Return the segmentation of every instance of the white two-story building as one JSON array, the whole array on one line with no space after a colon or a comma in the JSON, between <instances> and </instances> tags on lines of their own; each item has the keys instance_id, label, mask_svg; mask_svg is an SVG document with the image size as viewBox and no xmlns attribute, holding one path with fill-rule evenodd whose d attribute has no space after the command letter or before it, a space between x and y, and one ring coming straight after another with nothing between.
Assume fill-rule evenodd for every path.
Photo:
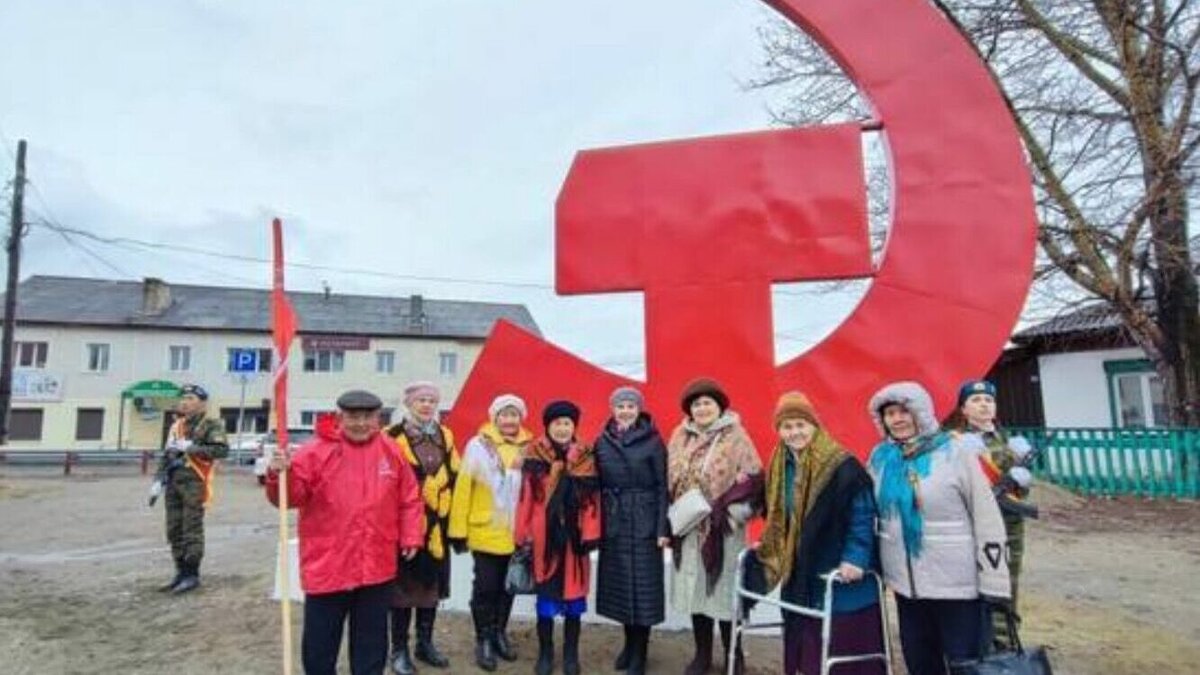
<instances>
[{"instance_id":1,"label":"white two-story building","mask_svg":"<svg viewBox=\"0 0 1200 675\"><path fill-rule=\"evenodd\" d=\"M269 290L169 284L156 278L137 282L33 275L19 285L14 354L14 380L9 442L12 449L136 449L161 447L180 385L197 382L210 392L209 409L234 434L240 415L243 433L266 432L271 416L273 353L270 331ZM331 410L338 394L353 387L371 390L384 399L386 416L399 405L403 384L418 379L435 381L443 391L442 408L450 408L494 323L503 318L537 334L537 326L524 305L424 299L421 295L400 298L327 293L288 293L301 325L289 362L289 426L311 427L318 413Z\"/></svg>"}]
</instances>

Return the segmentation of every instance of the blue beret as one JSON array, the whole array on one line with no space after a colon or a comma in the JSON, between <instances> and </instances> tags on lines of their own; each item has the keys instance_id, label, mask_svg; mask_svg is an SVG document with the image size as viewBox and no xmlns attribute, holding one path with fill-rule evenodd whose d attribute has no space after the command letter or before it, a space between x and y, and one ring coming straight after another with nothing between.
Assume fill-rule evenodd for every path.
<instances>
[{"instance_id":1,"label":"blue beret","mask_svg":"<svg viewBox=\"0 0 1200 675\"><path fill-rule=\"evenodd\" d=\"M976 394L986 394L990 396L994 399L997 395L997 389L994 383L985 379L967 380L960 388L958 396L958 405L962 406L969 397Z\"/></svg>"},{"instance_id":2,"label":"blue beret","mask_svg":"<svg viewBox=\"0 0 1200 675\"><path fill-rule=\"evenodd\" d=\"M195 384L185 384L180 389L180 396L193 395L197 397L198 399L206 401L209 397L208 393L202 386Z\"/></svg>"}]
</instances>

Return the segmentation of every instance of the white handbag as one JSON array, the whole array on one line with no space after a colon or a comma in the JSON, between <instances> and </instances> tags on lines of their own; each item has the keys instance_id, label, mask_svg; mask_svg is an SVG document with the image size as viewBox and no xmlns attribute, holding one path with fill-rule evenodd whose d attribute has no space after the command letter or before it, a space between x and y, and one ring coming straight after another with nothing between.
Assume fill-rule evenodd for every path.
<instances>
[{"instance_id":1,"label":"white handbag","mask_svg":"<svg viewBox=\"0 0 1200 675\"><path fill-rule=\"evenodd\" d=\"M699 488L692 488L683 494L670 505L668 514L673 536L678 538L682 537L699 525L701 521L711 513L712 507Z\"/></svg>"}]
</instances>

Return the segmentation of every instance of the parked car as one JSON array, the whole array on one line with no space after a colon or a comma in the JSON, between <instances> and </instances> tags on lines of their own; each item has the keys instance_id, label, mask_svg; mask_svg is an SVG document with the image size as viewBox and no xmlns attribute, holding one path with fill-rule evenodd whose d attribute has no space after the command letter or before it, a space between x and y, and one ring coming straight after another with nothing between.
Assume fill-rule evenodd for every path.
<instances>
[{"instance_id":1,"label":"parked car","mask_svg":"<svg viewBox=\"0 0 1200 675\"><path fill-rule=\"evenodd\" d=\"M278 447L278 438L275 430L271 430L261 438L257 451L254 464L254 472L260 485L265 483L268 466L273 455ZM315 431L310 428L288 428L288 448L293 451L313 438Z\"/></svg>"},{"instance_id":2,"label":"parked car","mask_svg":"<svg viewBox=\"0 0 1200 675\"><path fill-rule=\"evenodd\" d=\"M230 445L230 460L239 465L253 464L258 455L262 445L265 434L243 432L238 440L237 434L228 434Z\"/></svg>"}]
</instances>

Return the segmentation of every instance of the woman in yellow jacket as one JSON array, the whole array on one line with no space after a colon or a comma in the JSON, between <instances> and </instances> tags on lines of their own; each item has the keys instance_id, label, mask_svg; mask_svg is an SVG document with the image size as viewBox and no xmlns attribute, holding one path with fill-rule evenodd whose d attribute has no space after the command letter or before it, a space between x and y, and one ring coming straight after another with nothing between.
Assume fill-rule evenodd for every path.
<instances>
[{"instance_id":1,"label":"woman in yellow jacket","mask_svg":"<svg viewBox=\"0 0 1200 675\"><path fill-rule=\"evenodd\" d=\"M513 524L520 488L519 460L533 435L521 425L528 412L523 400L511 393L496 397L489 408L490 419L466 445L460 474L455 486L448 535L456 551L471 550L474 561L474 577L470 605L476 633L475 659L479 667L491 672L497 668L497 657L514 662L518 656L505 634L514 599L505 589L505 579L509 561L514 551Z\"/></svg>"}]
</instances>

